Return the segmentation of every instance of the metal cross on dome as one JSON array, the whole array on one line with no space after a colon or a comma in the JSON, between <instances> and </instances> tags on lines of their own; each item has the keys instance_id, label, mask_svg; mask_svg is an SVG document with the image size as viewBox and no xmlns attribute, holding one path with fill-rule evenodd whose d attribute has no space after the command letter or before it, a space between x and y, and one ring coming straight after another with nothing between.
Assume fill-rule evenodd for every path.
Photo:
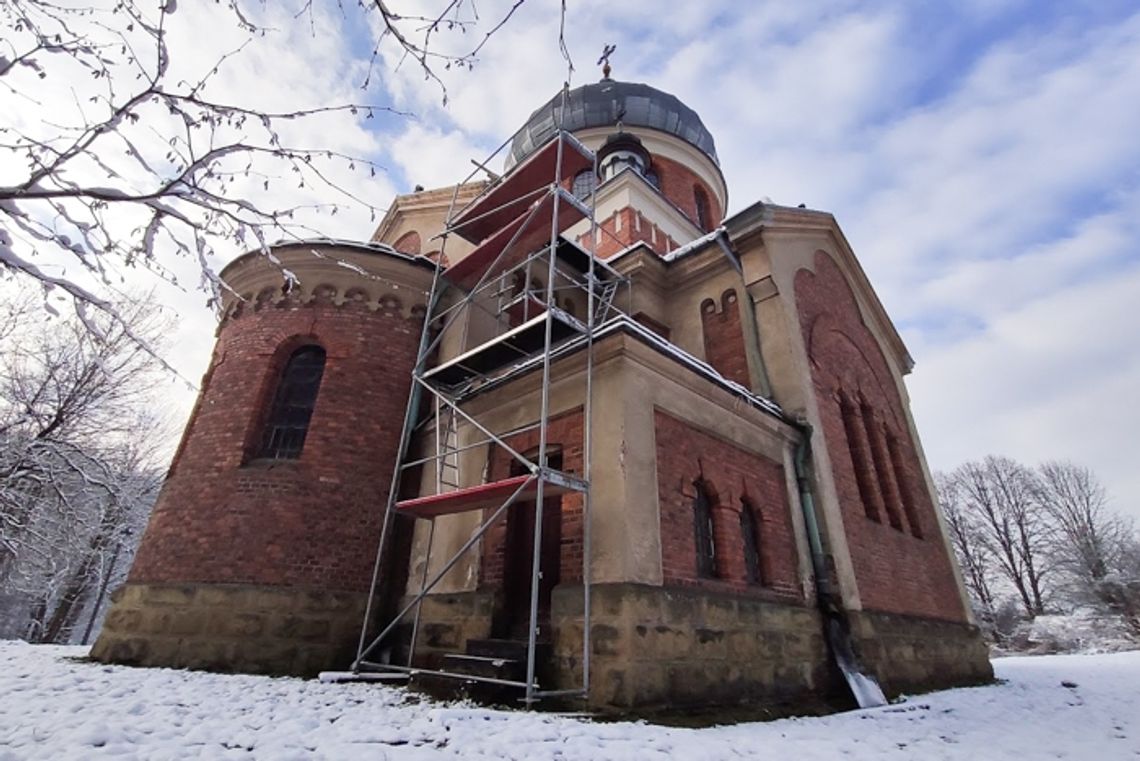
<instances>
[{"instance_id":1,"label":"metal cross on dome","mask_svg":"<svg viewBox=\"0 0 1140 761\"><path fill-rule=\"evenodd\" d=\"M610 62L610 56L616 49L616 44L605 44L603 50L601 57L598 60L597 65L603 65L603 77L609 79L612 69Z\"/></svg>"}]
</instances>

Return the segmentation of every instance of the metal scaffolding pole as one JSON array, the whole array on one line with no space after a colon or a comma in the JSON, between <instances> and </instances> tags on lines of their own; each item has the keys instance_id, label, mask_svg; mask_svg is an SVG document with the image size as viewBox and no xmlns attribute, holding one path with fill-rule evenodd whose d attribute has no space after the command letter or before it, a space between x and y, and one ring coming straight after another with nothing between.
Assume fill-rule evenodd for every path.
<instances>
[{"instance_id":1,"label":"metal scaffolding pole","mask_svg":"<svg viewBox=\"0 0 1140 761\"><path fill-rule=\"evenodd\" d=\"M366 612L353 669L408 674L428 674L523 688L526 707L546 697L586 696L590 683L591 523L591 432L593 408L594 333L610 318L615 293L624 280L596 258L599 233L593 191L586 205L566 192L567 167L588 167L597 177L597 157L572 136L562 131L528 158L536 163L528 169L522 163L490 184L457 212L458 185L452 197L442 244L452 233L481 241L469 257L484 256L457 276L454 264L444 271L442 250L436 267L397 458L389 491ZM501 679L415 666L423 601L497 521L526 498L534 502L525 680ZM542 689L536 676L543 559L543 525L552 497L567 492L581 493L583 616L581 688ZM581 478L550 467L552 398L555 350L568 335L583 336L585 353ZM375 637L368 639L375 597L395 517L401 513L429 521L418 592ZM538 420L498 432L463 407L466 402L515 373L540 369ZM438 516L477 509L490 511L466 541L434 572L430 569ZM369 656L411 612L413 616L406 666L378 662ZM434 493L400 501L400 479L404 471L432 462ZM470 316L492 299L497 337L470 349L466 347ZM459 470L459 454L489 444L482 484L465 484ZM561 234L582 219L589 219L589 242L583 262L564 270L559 263L567 245L580 261L584 252ZM419 421L425 393L434 407L434 453L412 456L412 436L427 433L429 420ZM527 476L489 482L494 450L524 464ZM586 319L574 319L559 306L559 293L585 288ZM522 455L511 438L538 429L538 454L533 458ZM455 358L436 361L435 354L455 327L463 333ZM549 183L536 186L522 172L553 162ZM535 243L536 225L549 223L549 234L541 251L525 248ZM539 290L530 276L532 264L545 263L545 282ZM446 305L440 297L445 289L457 286L460 297ZM459 423L482 439L474 444L459 437ZM523 278L521 292L510 294L519 272ZM570 86L563 87L563 114ZM572 351L581 351L582 343L569 342ZM453 483L444 478L445 470L454 473Z\"/></svg>"}]
</instances>

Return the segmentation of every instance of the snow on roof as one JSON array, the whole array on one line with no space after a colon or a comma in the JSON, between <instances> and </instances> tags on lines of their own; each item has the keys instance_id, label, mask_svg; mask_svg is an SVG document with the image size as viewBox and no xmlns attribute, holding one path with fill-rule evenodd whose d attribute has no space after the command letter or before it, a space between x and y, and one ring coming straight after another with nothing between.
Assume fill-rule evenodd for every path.
<instances>
[{"instance_id":1,"label":"snow on roof","mask_svg":"<svg viewBox=\"0 0 1140 761\"><path fill-rule=\"evenodd\" d=\"M746 387L725 377L709 364L689 353L645 327L628 316L623 314L594 329L594 341L614 333L625 332L632 334L655 349L744 400L751 406L786 421L790 421L777 403L770 399L756 394ZM506 373L477 388L480 393L504 383L539 366L543 356L539 354L513 365ZM575 352L587 345L588 336L582 335L553 348L551 352L552 359ZM565 314L555 308L555 312L561 317ZM567 315L566 319L577 321Z\"/></svg>"}]
</instances>

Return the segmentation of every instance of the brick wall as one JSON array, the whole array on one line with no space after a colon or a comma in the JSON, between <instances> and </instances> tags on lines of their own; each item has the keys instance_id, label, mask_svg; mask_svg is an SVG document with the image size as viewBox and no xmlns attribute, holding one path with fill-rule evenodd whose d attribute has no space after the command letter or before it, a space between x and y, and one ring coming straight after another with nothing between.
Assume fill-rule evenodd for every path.
<instances>
[{"instance_id":1,"label":"brick wall","mask_svg":"<svg viewBox=\"0 0 1140 761\"><path fill-rule=\"evenodd\" d=\"M783 465L746 451L657 409L655 424L663 573L666 584L740 592L798 601L803 599L798 578L798 561ZM693 505L696 494L694 483L698 479L704 484L712 504L718 578L701 578L697 571ZM740 518L741 498L746 496L753 506L758 526L763 585L748 583Z\"/></svg>"},{"instance_id":2,"label":"brick wall","mask_svg":"<svg viewBox=\"0 0 1140 761\"><path fill-rule=\"evenodd\" d=\"M909 432L903 403L878 342L864 324L854 296L841 271L829 256L819 251L816 256L814 273L803 269L796 275L795 292L800 323L811 360L814 388L819 401L823 440L828 450L861 599L866 609L965 622L966 615L944 543L938 533L934 502L925 482L915 444Z\"/></svg>"},{"instance_id":3,"label":"brick wall","mask_svg":"<svg viewBox=\"0 0 1140 761\"><path fill-rule=\"evenodd\" d=\"M723 376L748 387L749 378L740 313L737 294L733 288L722 292L718 302L710 298L702 302L700 309L706 361Z\"/></svg>"},{"instance_id":4,"label":"brick wall","mask_svg":"<svg viewBox=\"0 0 1140 761\"><path fill-rule=\"evenodd\" d=\"M695 188L700 187L707 197L709 205L710 221L706 228L710 230L720 223L723 217L724 210L719 207L715 192L684 164L656 155L652 158L652 169L657 172L661 191L670 201L684 212L686 216L696 224L697 218Z\"/></svg>"},{"instance_id":5,"label":"brick wall","mask_svg":"<svg viewBox=\"0 0 1140 761\"><path fill-rule=\"evenodd\" d=\"M657 253L663 255L680 245L632 206L617 211L609 217L598 222L599 234L598 256L604 258L609 257L637 242L644 242ZM589 248L589 231L579 236L579 245Z\"/></svg>"},{"instance_id":6,"label":"brick wall","mask_svg":"<svg viewBox=\"0 0 1140 761\"><path fill-rule=\"evenodd\" d=\"M395 459L422 319L418 310L410 317L396 296L383 297L376 312L362 304L263 302L223 324L202 391L138 552L129 580L133 583L241 583L365 592L369 586L392 464ZM312 341L327 349L326 365L303 451L297 460L265 461L255 460L265 410L269 405L282 367L291 350Z\"/></svg>"},{"instance_id":7,"label":"brick wall","mask_svg":"<svg viewBox=\"0 0 1140 761\"><path fill-rule=\"evenodd\" d=\"M637 242L644 242L656 252L663 255L688 242L674 240L632 206L617 211L607 218L598 220L598 225L601 230L597 252L600 257L606 258ZM704 227L709 231L721 222L723 213L711 188L693 172L682 164L659 156L652 156L652 168L658 174L660 191L669 201L680 209L694 224L698 224L696 193L698 188L703 192L708 203L709 217ZM589 248L589 232L579 235L578 245ZM564 184L568 190L571 186L572 180L566 180Z\"/></svg>"},{"instance_id":8,"label":"brick wall","mask_svg":"<svg viewBox=\"0 0 1140 761\"><path fill-rule=\"evenodd\" d=\"M560 583L580 581L582 577L583 549L583 530L582 497L580 493L561 494ZM562 456L562 471L579 476L583 475L583 411L580 408L551 418L548 424L548 445L553 448L560 447ZM507 519L505 514L488 530L483 539L480 585L484 589L499 589L503 582L507 524ZM492 453L489 472L491 481L510 477L513 457L499 446ZM539 443L539 431L535 429L506 438L506 443L525 456L537 451ZM487 509L484 518L488 517L495 509Z\"/></svg>"}]
</instances>

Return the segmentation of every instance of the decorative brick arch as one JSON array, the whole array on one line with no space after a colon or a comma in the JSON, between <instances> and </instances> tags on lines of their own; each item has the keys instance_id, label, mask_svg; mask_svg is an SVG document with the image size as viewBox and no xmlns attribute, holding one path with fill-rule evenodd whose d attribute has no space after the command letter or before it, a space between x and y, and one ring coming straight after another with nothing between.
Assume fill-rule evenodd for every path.
<instances>
[{"instance_id":1,"label":"decorative brick arch","mask_svg":"<svg viewBox=\"0 0 1140 761\"><path fill-rule=\"evenodd\" d=\"M406 233L397 240L393 246L396 250L404 253L417 255L421 253L422 242L420 234L414 230Z\"/></svg>"},{"instance_id":2,"label":"decorative brick arch","mask_svg":"<svg viewBox=\"0 0 1140 761\"><path fill-rule=\"evenodd\" d=\"M923 540L936 523L935 507L910 428L903 400L880 343L866 324L852 287L831 254L819 251L814 258L814 271L802 268L795 277L795 296L804 343L807 350L822 429L815 446L826 446L861 598L867 609L960 621L967 619L944 542Z\"/></svg>"},{"instance_id":3,"label":"decorative brick arch","mask_svg":"<svg viewBox=\"0 0 1140 761\"><path fill-rule=\"evenodd\" d=\"M705 298L700 307L702 330L706 361L723 376L745 386L749 385L749 376L737 292L733 289L726 289L719 297L719 304L713 298Z\"/></svg>"}]
</instances>

